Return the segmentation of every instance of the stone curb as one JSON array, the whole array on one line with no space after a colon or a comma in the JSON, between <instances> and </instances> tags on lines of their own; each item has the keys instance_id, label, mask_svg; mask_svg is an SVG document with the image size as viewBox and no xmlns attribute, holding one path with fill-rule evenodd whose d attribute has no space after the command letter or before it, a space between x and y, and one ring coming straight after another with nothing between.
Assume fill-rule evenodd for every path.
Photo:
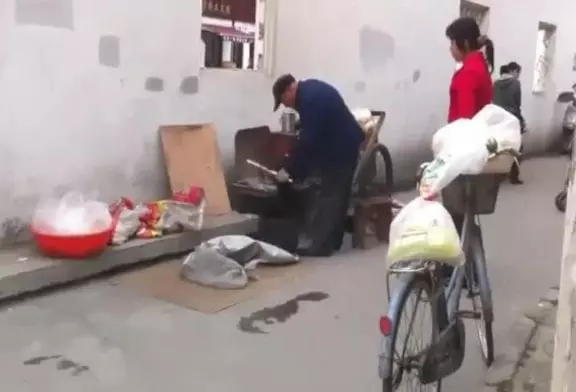
<instances>
[{"instance_id":1,"label":"stone curb","mask_svg":"<svg viewBox=\"0 0 576 392\"><path fill-rule=\"evenodd\" d=\"M497 356L487 372L485 378L485 385L481 392L512 392L514 379L527 353L531 348L533 339L538 329L545 319L550 316L557 306L558 300L558 288L551 288L538 302L536 306L524 312L522 316L518 318L512 326L508 336L507 342L504 343L505 348L501 350L503 354Z\"/></svg>"},{"instance_id":2,"label":"stone curb","mask_svg":"<svg viewBox=\"0 0 576 392\"><path fill-rule=\"evenodd\" d=\"M23 295L87 279L108 272L154 260L164 257L177 256L191 251L202 242L218 236L240 234L247 234L255 232L258 226L258 218L254 215L233 213L225 216L212 217L206 220L203 229L199 231L188 231L165 236L150 240L132 240L122 245L109 247L105 252L95 258L84 260L61 260L49 258L39 255L31 245L15 249L0 251L0 301L10 300Z\"/></svg>"}]
</instances>

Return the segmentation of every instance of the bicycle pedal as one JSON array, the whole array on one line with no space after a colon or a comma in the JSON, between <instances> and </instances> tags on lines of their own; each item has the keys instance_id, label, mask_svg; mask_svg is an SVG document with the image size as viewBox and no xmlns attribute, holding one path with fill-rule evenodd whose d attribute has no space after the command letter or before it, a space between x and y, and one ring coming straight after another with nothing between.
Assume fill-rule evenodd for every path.
<instances>
[{"instance_id":1,"label":"bicycle pedal","mask_svg":"<svg viewBox=\"0 0 576 392\"><path fill-rule=\"evenodd\" d=\"M481 312L470 310L462 310L458 312L458 314L461 318L468 319L481 319Z\"/></svg>"}]
</instances>

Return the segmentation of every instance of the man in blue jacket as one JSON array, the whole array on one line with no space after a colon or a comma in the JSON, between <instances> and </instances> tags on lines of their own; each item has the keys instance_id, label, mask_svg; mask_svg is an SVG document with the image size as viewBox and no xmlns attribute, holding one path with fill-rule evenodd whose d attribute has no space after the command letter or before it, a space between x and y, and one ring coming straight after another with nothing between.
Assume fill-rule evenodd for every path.
<instances>
[{"instance_id":1,"label":"man in blue jacket","mask_svg":"<svg viewBox=\"0 0 576 392\"><path fill-rule=\"evenodd\" d=\"M321 181L317 196L311 206L310 218L306 230L308 242L301 245L300 254L319 256L328 256L341 247L345 227L352 183L361 144L364 140L363 132L338 91L332 86L324 82L314 79L298 81L289 73L278 78L273 86L274 111L282 104L297 111L300 119L301 129L298 140L283 169L279 171L277 178L278 182L285 182L292 178L299 181L309 176L319 177Z\"/></svg>"}]
</instances>

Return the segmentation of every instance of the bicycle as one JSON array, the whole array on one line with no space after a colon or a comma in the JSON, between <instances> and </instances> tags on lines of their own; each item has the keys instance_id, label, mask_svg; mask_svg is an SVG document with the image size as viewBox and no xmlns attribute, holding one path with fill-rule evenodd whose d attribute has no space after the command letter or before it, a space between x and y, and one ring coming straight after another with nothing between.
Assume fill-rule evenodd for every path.
<instances>
[{"instance_id":1,"label":"bicycle","mask_svg":"<svg viewBox=\"0 0 576 392\"><path fill-rule=\"evenodd\" d=\"M494 343L492 326L494 319L490 284L488 276L479 215L494 213L500 183L505 180L517 153L507 150L492 159L481 174L460 176L442 191L443 202L449 210L463 216L460 237L466 263L454 269L446 288L442 274L442 264L431 260L404 261L388 271L387 280L389 308L387 314L380 318L380 331L383 336L382 352L379 357L379 372L383 385L383 392L397 391L405 376L415 376L415 381L427 390L440 391L442 379L456 372L462 365L465 353L465 330L463 318L472 318L476 321L477 333L484 361L488 367L494 360ZM431 319L428 343L408 354L406 346L411 334L419 301L428 305ZM408 325L403 325L401 317L412 294L416 294L416 305ZM460 301L465 279L467 283L468 296L472 301L472 311L460 311ZM399 276L399 285L391 296L390 275ZM403 346L399 352L396 347L403 342L399 337L400 331L407 331Z\"/></svg>"}]
</instances>

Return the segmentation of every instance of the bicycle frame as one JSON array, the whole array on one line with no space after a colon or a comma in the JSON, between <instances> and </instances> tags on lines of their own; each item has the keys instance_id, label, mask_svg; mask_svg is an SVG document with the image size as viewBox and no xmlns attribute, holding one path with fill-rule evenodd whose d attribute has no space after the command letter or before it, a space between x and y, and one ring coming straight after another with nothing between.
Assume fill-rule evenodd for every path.
<instances>
[{"instance_id":1,"label":"bicycle frame","mask_svg":"<svg viewBox=\"0 0 576 392\"><path fill-rule=\"evenodd\" d=\"M490 171L483 172L478 175L463 175L460 179L463 183L458 187L451 189L459 193L443 194L444 201L448 201L463 218L460 234L461 248L465 255L465 264L454 269L447 288L442 282L441 265L431 260L420 267L388 272L388 321L392 326L391 331L395 331L398 326L404 299L416 280L423 280L433 290L429 300L435 310L438 335L432 344L421 352L404 359L399 366L409 370L418 369L421 384L429 384L442 379L456 372L462 365L465 353L465 329L460 310L460 301L465 279L470 279L470 289L475 290L477 283L481 293L488 293L488 305L484 305L481 316L490 324L493 319L490 295L490 287L483 248L481 227L477 215L494 213L499 184L507 175L507 169L493 167ZM379 361L379 375L384 380L389 380L396 376L389 365L394 359L394 333L385 337ZM400 274L400 283L391 297L389 278L391 274ZM515 150L507 149L494 155L508 154L517 157ZM417 180L421 179L423 167L421 165ZM489 181L483 176L496 177ZM479 189L489 192L478 193Z\"/></svg>"},{"instance_id":2,"label":"bicycle frame","mask_svg":"<svg viewBox=\"0 0 576 392\"><path fill-rule=\"evenodd\" d=\"M448 319L451 320L458 314L462 288L466 272L466 268L471 261L466 256L466 260L465 264L459 267L455 268L445 293L447 307ZM471 235L476 232L478 225L475 220L474 207L472 204L472 186L470 178L466 178L465 188L466 206L466 210L463 219L460 235L461 245L461 249L466 253L470 247Z\"/></svg>"},{"instance_id":3,"label":"bicycle frame","mask_svg":"<svg viewBox=\"0 0 576 392\"><path fill-rule=\"evenodd\" d=\"M464 281L467 271L473 261L467 257L464 265L454 268L448 287L444 288L443 283L436 286L431 300L436 307L438 318L439 335L437 341L415 357L408 360L411 362L418 363L420 368L420 379L423 384L431 383L444 378L456 372L462 365L465 352L465 330L463 321L459 315L460 301ZM480 229L475 220L474 207L471 195L473 191L472 178L466 178L464 193L466 204L461 231L461 245L464 252L468 250L475 234ZM441 276L434 277L433 274L442 274L439 267L433 271L411 272L402 275L402 289L409 287L407 283L414 279L431 279L432 284L441 281ZM398 306L396 300L397 296L390 301L389 311ZM380 369L382 378L392 375L384 374L384 369Z\"/></svg>"},{"instance_id":4,"label":"bicycle frame","mask_svg":"<svg viewBox=\"0 0 576 392\"><path fill-rule=\"evenodd\" d=\"M465 354L465 327L459 313L461 294L467 271L472 261L466 256L464 265L455 267L446 290L442 285L438 288L439 292L435 294L437 298L435 303L437 311L440 334L436 342L421 353L422 363L420 378L423 384L431 383L444 378L456 372L462 365ZM472 194L473 190L471 180L468 176L465 181L464 195L466 202L460 235L462 251L467 254L473 234L477 231Z\"/></svg>"}]
</instances>

